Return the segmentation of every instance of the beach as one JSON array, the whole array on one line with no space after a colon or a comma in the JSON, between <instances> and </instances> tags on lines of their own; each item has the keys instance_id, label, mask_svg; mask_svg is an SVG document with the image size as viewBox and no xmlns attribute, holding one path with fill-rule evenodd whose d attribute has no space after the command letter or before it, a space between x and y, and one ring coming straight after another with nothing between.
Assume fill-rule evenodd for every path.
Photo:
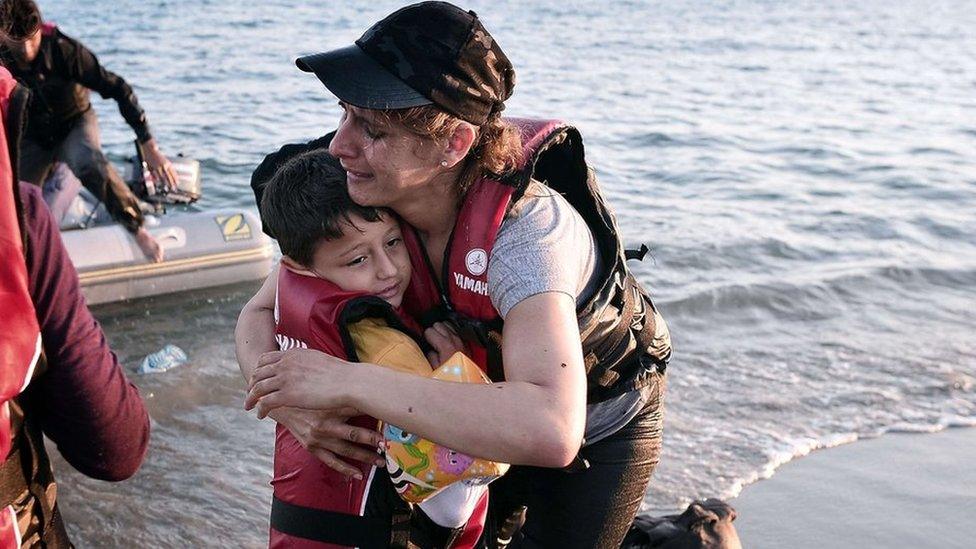
<instances>
[{"instance_id":1,"label":"beach","mask_svg":"<svg viewBox=\"0 0 976 549\"><path fill-rule=\"evenodd\" d=\"M935 433L915 434L897 433L815 452L781 467L771 478L747 487L740 496L730 502L739 513L735 523L744 548L790 547L795 549L810 548L926 547L953 548L972 547L976 532L973 509L976 504L976 468L971 467L976 450L976 428L958 428Z\"/></svg>"},{"instance_id":2,"label":"beach","mask_svg":"<svg viewBox=\"0 0 976 549\"><path fill-rule=\"evenodd\" d=\"M641 511L650 515L675 513L697 498L720 497L738 508L745 547L949 546L968 537L959 494L976 493L963 468L975 456L976 433L960 429L921 435L884 434L976 424L976 155L976 56L976 10L961 2L618 2L474 0L458 3L476 11L516 67L517 84L504 116L560 118L577 127L625 248L650 247L645 260L628 263L670 326L675 352L668 369L664 447ZM256 212L250 174L264 157L287 143L304 143L336 128L341 108L317 78L296 68L295 57L351 44L371 24L406 3L400 0L291 2L44 0L44 17L92 49L103 64L132 85L164 152L200 161L204 196L185 210L204 214L227 208ZM91 480L54 455L61 510L78 547L266 547L275 424L242 410L245 385L234 355L235 319L260 281L102 305L93 309L120 361L145 399L153 423L147 460L134 478L117 484ZM119 169L133 154L133 134L113 102L93 93L104 149ZM172 343L190 358L179 368L149 376L135 373L144 357ZM785 529L804 527L797 540Z\"/></svg>"}]
</instances>

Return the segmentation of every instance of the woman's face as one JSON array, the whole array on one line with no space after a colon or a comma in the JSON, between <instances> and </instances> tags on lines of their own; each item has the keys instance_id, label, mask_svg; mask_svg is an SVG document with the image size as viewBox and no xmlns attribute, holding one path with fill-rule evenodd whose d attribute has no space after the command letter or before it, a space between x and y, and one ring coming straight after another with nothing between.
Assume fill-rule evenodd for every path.
<instances>
[{"instance_id":1,"label":"woman's face","mask_svg":"<svg viewBox=\"0 0 976 549\"><path fill-rule=\"evenodd\" d=\"M414 135L401 126L383 121L373 111L339 103L344 112L328 151L339 159L347 174L348 191L353 201L364 206L389 207L396 209L397 204L415 197L422 197L424 192L429 192L429 185L438 171L441 159L437 156L438 142Z\"/></svg>"}]
</instances>

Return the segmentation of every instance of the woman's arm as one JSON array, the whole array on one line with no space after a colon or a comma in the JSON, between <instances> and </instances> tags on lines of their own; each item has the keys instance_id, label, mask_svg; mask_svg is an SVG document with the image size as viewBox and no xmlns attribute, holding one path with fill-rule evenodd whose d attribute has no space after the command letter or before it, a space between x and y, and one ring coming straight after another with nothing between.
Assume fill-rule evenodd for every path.
<instances>
[{"instance_id":1,"label":"woman's arm","mask_svg":"<svg viewBox=\"0 0 976 549\"><path fill-rule=\"evenodd\" d=\"M273 419L287 428L304 447L326 465L347 477L359 475L359 470L342 460L338 456L369 463L377 462L375 449L383 439L379 432L347 424L347 419L362 414L354 409L307 410L283 407L270 414ZM275 267L255 296L242 309L235 331L236 352L240 369L245 380L249 380L262 353L277 350L277 345L274 339L274 307L279 267Z\"/></svg>"},{"instance_id":2,"label":"woman's arm","mask_svg":"<svg viewBox=\"0 0 976 549\"><path fill-rule=\"evenodd\" d=\"M258 405L259 415L281 406L320 408L352 406L368 414L453 449L492 460L556 468L569 464L579 451L585 422L586 383L574 301L565 293L549 292L529 297L513 307L506 318L503 337L503 359L507 381L488 385L451 383L396 372L372 364L352 364L314 351L298 350L264 355L254 374L246 406Z\"/></svg>"}]
</instances>

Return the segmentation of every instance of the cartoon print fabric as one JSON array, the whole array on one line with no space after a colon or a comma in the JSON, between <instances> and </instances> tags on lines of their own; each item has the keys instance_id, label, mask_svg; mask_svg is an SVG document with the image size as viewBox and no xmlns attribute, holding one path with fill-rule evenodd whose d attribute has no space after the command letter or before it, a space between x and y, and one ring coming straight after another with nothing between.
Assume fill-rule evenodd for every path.
<instances>
[{"instance_id":1,"label":"cartoon print fabric","mask_svg":"<svg viewBox=\"0 0 976 549\"><path fill-rule=\"evenodd\" d=\"M382 431L388 443L386 452L387 468L398 492L404 500L413 503L423 502L445 487L455 482L463 482L472 486L487 484L507 471L508 464L472 457L441 446L389 424L384 424ZM456 353L430 375L435 379L464 383L491 383L476 364L461 353Z\"/></svg>"}]
</instances>

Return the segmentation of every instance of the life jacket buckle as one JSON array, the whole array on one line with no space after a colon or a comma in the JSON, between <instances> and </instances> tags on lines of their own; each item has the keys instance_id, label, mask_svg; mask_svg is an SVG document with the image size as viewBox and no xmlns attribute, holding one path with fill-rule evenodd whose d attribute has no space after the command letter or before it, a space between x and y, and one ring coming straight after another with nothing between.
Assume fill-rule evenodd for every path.
<instances>
[{"instance_id":1,"label":"life jacket buckle","mask_svg":"<svg viewBox=\"0 0 976 549\"><path fill-rule=\"evenodd\" d=\"M588 470L591 466L589 461L577 454L571 463L562 469L566 473L577 473L582 472Z\"/></svg>"},{"instance_id":2,"label":"life jacket buckle","mask_svg":"<svg viewBox=\"0 0 976 549\"><path fill-rule=\"evenodd\" d=\"M624 251L625 260L632 260L643 261L645 256L649 252L649 248L646 244L642 243L639 249L628 249Z\"/></svg>"}]
</instances>

